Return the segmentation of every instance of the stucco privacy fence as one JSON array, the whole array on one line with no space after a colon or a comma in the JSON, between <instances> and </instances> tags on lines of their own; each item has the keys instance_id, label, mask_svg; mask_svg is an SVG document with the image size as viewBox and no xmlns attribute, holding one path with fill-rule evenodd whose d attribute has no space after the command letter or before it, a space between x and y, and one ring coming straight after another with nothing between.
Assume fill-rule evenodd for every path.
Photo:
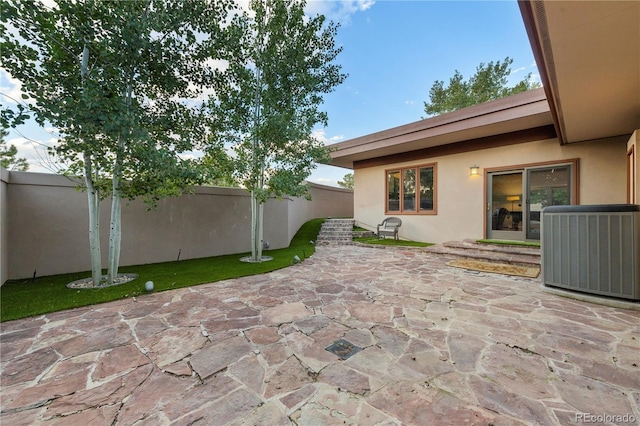
<instances>
[{"instance_id":1,"label":"stucco privacy fence","mask_svg":"<svg viewBox=\"0 0 640 426\"><path fill-rule=\"evenodd\" d=\"M58 175L26 172L11 172L0 168L0 284L7 280L66 273L90 270L88 234L88 206L85 192L77 190L77 182L70 178ZM244 189L198 186L189 194L160 200L156 209L148 211L148 206L139 200L123 203L121 265L134 265L238 253L250 252L250 197ZM325 217L353 217L353 191L311 183L311 202L301 198L270 199L265 206L264 240L269 242L271 249L286 248L301 225L311 219ZM106 263L110 202L107 198L101 205L101 237L103 261Z\"/></svg>"}]
</instances>

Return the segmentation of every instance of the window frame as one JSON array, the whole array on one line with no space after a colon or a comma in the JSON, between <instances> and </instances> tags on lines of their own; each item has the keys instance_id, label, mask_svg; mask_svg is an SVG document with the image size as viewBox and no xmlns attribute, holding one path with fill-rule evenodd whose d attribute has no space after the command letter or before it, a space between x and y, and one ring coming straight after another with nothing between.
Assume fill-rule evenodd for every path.
<instances>
[{"instance_id":1,"label":"window frame","mask_svg":"<svg viewBox=\"0 0 640 426\"><path fill-rule=\"evenodd\" d=\"M385 178L385 187L384 206L385 214L390 215L437 215L437 163L428 163L412 166L408 166L385 169L384 180ZM420 169L431 168L433 176L433 206L431 210L420 210ZM405 180L404 182L405 171L414 170L415 184L415 196L414 200L415 208L412 210L404 210L404 196ZM398 173L400 178L399 182L398 203L399 210L389 210L389 177L391 173Z\"/></svg>"}]
</instances>

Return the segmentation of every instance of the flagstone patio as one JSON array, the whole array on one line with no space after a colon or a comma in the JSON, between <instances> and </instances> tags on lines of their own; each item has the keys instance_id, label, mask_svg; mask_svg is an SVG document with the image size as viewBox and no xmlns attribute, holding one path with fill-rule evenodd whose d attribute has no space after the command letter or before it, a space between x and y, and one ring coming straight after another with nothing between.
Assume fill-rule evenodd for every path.
<instances>
[{"instance_id":1,"label":"flagstone patio","mask_svg":"<svg viewBox=\"0 0 640 426\"><path fill-rule=\"evenodd\" d=\"M341 246L321 246L313 257L299 264L272 273L166 292L1 324L0 345L1 425L158 425L162 424L243 425L375 425L461 425L552 425L588 422L599 424L637 424L640 420L640 312L587 303L544 293L539 280L463 270L447 266L448 258L412 250ZM344 360L324 349L341 338L361 349Z\"/></svg>"}]
</instances>

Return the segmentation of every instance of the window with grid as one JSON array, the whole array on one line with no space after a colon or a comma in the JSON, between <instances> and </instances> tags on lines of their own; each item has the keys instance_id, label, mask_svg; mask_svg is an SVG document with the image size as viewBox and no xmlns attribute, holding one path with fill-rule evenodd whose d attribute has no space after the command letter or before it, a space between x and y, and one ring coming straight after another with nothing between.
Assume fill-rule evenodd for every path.
<instances>
[{"instance_id":1,"label":"window with grid","mask_svg":"<svg viewBox=\"0 0 640 426\"><path fill-rule=\"evenodd\" d=\"M386 170L386 212L400 214L436 214L436 163L412 167Z\"/></svg>"}]
</instances>

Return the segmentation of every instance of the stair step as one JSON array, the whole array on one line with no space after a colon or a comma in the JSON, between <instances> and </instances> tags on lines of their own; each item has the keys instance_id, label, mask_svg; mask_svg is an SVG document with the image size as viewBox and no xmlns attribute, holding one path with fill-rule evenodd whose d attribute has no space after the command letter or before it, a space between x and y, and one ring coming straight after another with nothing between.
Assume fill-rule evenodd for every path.
<instances>
[{"instance_id":1,"label":"stair step","mask_svg":"<svg viewBox=\"0 0 640 426\"><path fill-rule=\"evenodd\" d=\"M323 230L344 229L347 230L351 230L353 229L352 226L337 226L333 225L331 226L327 226L320 228Z\"/></svg>"},{"instance_id":2,"label":"stair step","mask_svg":"<svg viewBox=\"0 0 640 426\"><path fill-rule=\"evenodd\" d=\"M540 249L533 247L509 246L504 246L463 241L464 242L446 242L442 244L428 247L426 251L437 254L446 255L498 263L504 263L523 266L540 266L541 262Z\"/></svg>"},{"instance_id":3,"label":"stair step","mask_svg":"<svg viewBox=\"0 0 640 426\"><path fill-rule=\"evenodd\" d=\"M348 224L352 224L356 222L354 220L334 219L329 219L324 222L323 221L323 225L340 224L338 225Z\"/></svg>"},{"instance_id":4,"label":"stair step","mask_svg":"<svg viewBox=\"0 0 640 426\"><path fill-rule=\"evenodd\" d=\"M321 228L321 231L329 232L336 231L352 231L353 228L351 226L343 227L337 227L333 226L331 227L325 227Z\"/></svg>"},{"instance_id":5,"label":"stair step","mask_svg":"<svg viewBox=\"0 0 640 426\"><path fill-rule=\"evenodd\" d=\"M353 238L373 237L376 234L372 231L354 231L352 232Z\"/></svg>"},{"instance_id":6,"label":"stair step","mask_svg":"<svg viewBox=\"0 0 640 426\"><path fill-rule=\"evenodd\" d=\"M532 256L540 257L540 247L533 247L514 245L493 244L485 243L478 243L474 241L466 240L461 242L457 241L452 241L443 243L443 246L451 248L470 250L475 250L483 252L502 253L514 255L514 254Z\"/></svg>"},{"instance_id":7,"label":"stair step","mask_svg":"<svg viewBox=\"0 0 640 426\"><path fill-rule=\"evenodd\" d=\"M347 244L352 242L353 236L353 227L355 223L353 219L327 219L322 225L316 243L321 245L332 244Z\"/></svg>"},{"instance_id":8,"label":"stair step","mask_svg":"<svg viewBox=\"0 0 640 426\"><path fill-rule=\"evenodd\" d=\"M321 234L341 235L347 235L351 236L353 233L353 231L348 229L346 230L340 229L336 229L334 230L330 230L326 232L321 232Z\"/></svg>"}]
</instances>

